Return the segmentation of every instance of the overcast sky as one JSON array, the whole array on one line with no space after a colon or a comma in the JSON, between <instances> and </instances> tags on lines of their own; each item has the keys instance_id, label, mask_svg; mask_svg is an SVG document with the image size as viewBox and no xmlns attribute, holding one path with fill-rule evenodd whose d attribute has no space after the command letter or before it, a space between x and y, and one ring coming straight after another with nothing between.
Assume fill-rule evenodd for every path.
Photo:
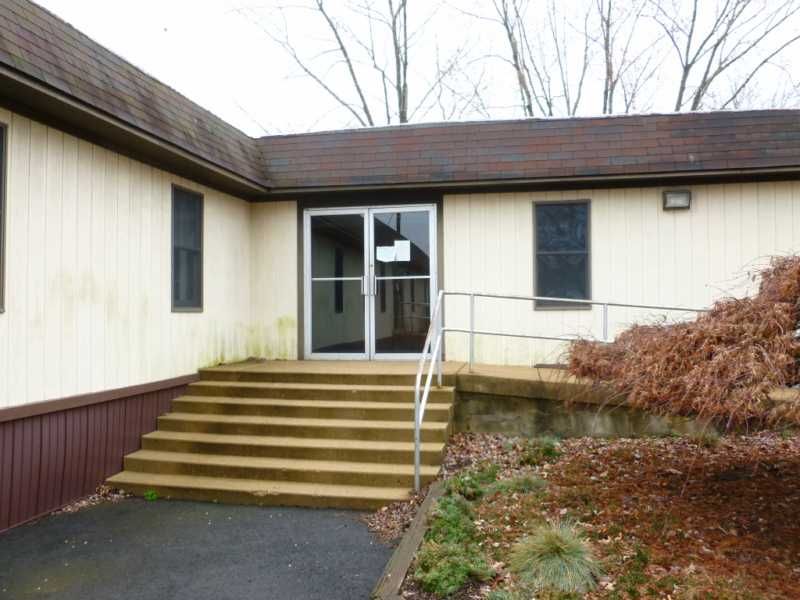
<instances>
[{"instance_id":1,"label":"overcast sky","mask_svg":"<svg viewBox=\"0 0 800 600\"><path fill-rule=\"evenodd\" d=\"M134 2L101 0L37 0L38 2L113 51L251 135L274 134L357 126L358 122L307 77L280 46L268 36L288 30L293 43L326 81L347 96L352 90L341 65L334 62L327 30L319 15L299 8L279 9L288 0L263 0L251 3L241 0L138 0ZM412 121L477 118L521 117L513 71L500 57L508 51L499 25L464 15L464 11L488 16L489 0L455 0L433 12L424 12L432 3L412 3L413 30L425 21L425 38L415 42L412 51L412 109L419 104ZM485 106L452 113L437 104L434 97L424 93L434 79L437 53L442 63L461 50L464 75L453 83L460 93L471 86L480 86ZM656 73L660 83L643 97L638 111L669 110L674 99L671 56ZM792 78L800 69L800 44L784 56L779 65L764 70L758 82L758 88L796 86ZM600 113L600 72L591 72L581 114ZM647 44L659 32L640 25L639 44ZM366 89L370 100L380 106L379 85ZM800 31L797 20L789 24L788 33ZM362 24L355 32L364 39L368 35ZM341 1L329 2L333 12L342 6ZM573 52L582 51L576 35Z\"/></svg>"}]
</instances>

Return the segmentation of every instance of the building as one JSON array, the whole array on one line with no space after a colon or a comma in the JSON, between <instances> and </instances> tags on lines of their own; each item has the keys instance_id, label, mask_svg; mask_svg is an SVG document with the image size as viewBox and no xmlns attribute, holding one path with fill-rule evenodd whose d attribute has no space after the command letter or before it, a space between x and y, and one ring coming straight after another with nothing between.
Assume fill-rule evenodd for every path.
<instances>
[{"instance_id":1,"label":"building","mask_svg":"<svg viewBox=\"0 0 800 600\"><path fill-rule=\"evenodd\" d=\"M250 138L28 0L1 0L0 9L0 497L0 531L85 492L119 468L120 461L201 368L246 359L408 359L417 356L428 329L428 312L439 290L594 299L621 303L703 307L729 291L744 292L739 275L770 255L796 252L800 246L800 111L779 110L431 124ZM598 333L600 308L482 299L476 309L476 328L533 334ZM556 361L562 347L556 342L479 337L474 350L477 362L525 365ZM468 318L467 300L455 298L445 306L445 324L463 328ZM468 353L466 337L452 332L445 340L446 358L464 361ZM611 318L612 333L645 313L619 308ZM24 489L33 471L38 474L34 490ZM63 445L71 435L82 441L80 446Z\"/></svg>"}]
</instances>

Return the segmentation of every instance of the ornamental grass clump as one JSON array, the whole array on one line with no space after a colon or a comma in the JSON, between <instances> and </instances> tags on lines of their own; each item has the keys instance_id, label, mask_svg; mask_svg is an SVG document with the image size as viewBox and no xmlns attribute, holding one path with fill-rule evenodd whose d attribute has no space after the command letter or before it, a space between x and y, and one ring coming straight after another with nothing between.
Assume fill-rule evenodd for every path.
<instances>
[{"instance_id":1,"label":"ornamental grass clump","mask_svg":"<svg viewBox=\"0 0 800 600\"><path fill-rule=\"evenodd\" d=\"M746 425L775 425L778 421L800 421L800 403L773 403L768 396L773 389L800 383L800 340L796 333L800 319L800 256L773 258L769 267L761 270L759 292L752 298L721 300L691 323L634 325L609 344L580 340L572 343L569 350L569 371L574 375L609 384L633 405L656 413L698 416L716 421L728 428Z\"/></svg>"},{"instance_id":2,"label":"ornamental grass clump","mask_svg":"<svg viewBox=\"0 0 800 600\"><path fill-rule=\"evenodd\" d=\"M589 546L569 524L561 522L541 526L531 535L516 543L511 551L509 565L511 572L517 576L521 587L534 594L544 592L564 594L584 594L596 587L598 578L602 575L602 568L593 556Z\"/></svg>"}]
</instances>

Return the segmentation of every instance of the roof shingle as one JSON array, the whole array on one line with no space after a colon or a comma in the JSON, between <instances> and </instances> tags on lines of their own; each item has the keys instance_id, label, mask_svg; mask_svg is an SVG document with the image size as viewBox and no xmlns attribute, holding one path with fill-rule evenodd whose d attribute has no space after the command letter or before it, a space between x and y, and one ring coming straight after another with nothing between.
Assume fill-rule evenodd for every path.
<instances>
[{"instance_id":1,"label":"roof shingle","mask_svg":"<svg viewBox=\"0 0 800 600\"><path fill-rule=\"evenodd\" d=\"M573 179L735 172L767 168L789 169L800 173L800 110L782 110L645 115L559 119L532 119L415 125L251 138L166 85L153 78L29 0L0 0L0 65L83 103L225 170L279 193L340 188L496 184Z\"/></svg>"},{"instance_id":2,"label":"roof shingle","mask_svg":"<svg viewBox=\"0 0 800 600\"><path fill-rule=\"evenodd\" d=\"M800 166L800 111L791 110L699 113L455 123L407 126L269 137L259 139L269 175L275 188L324 188L333 186L443 184L525 180L675 173Z\"/></svg>"},{"instance_id":3,"label":"roof shingle","mask_svg":"<svg viewBox=\"0 0 800 600\"><path fill-rule=\"evenodd\" d=\"M255 182L265 184L266 180L258 149L250 137L159 81L143 72L41 7L26 0L1 0L0 5L0 62L55 89L214 164Z\"/></svg>"}]
</instances>

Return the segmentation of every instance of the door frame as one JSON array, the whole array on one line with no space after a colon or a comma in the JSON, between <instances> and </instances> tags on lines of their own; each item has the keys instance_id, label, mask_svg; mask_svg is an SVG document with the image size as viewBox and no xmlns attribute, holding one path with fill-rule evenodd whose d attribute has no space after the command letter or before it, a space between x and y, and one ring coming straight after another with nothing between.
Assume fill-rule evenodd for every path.
<instances>
[{"instance_id":1,"label":"door frame","mask_svg":"<svg viewBox=\"0 0 800 600\"><path fill-rule=\"evenodd\" d=\"M374 231L372 216L377 213L388 212L428 212L430 273L428 277L430 284L429 307L429 317L433 308L432 304L438 296L438 208L436 204L426 203L420 204L351 206L331 208L303 208L302 224L303 228L303 304L304 318L303 322L304 360L417 360L421 353L376 353L375 348L375 307L377 295L377 279L375 275L375 256ZM340 215L357 214L364 216L364 267L362 281L362 293L364 301L364 321L365 353L321 353L312 351L312 336L313 320L312 316L311 223L312 216ZM358 276L345 278L314 278L318 281L331 280L359 280Z\"/></svg>"}]
</instances>

